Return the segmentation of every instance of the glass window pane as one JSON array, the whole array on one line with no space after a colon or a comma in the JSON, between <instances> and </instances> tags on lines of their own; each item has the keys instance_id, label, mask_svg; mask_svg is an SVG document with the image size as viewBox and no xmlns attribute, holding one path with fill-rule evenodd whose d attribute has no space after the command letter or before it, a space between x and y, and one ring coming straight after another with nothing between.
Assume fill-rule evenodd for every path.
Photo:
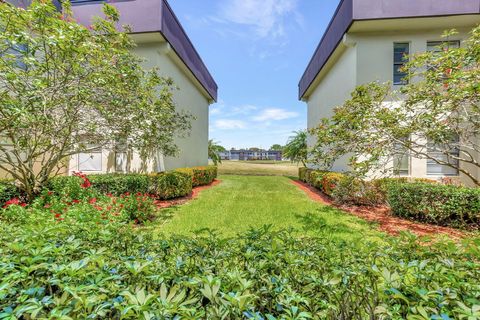
<instances>
[{"instance_id":1,"label":"glass window pane","mask_svg":"<svg viewBox=\"0 0 480 320\"><path fill-rule=\"evenodd\" d=\"M79 171L102 171L102 153L97 152L94 152L90 153L80 153L79 156L79 163L78 168L79 166Z\"/></svg>"},{"instance_id":2,"label":"glass window pane","mask_svg":"<svg viewBox=\"0 0 480 320\"><path fill-rule=\"evenodd\" d=\"M438 41L430 41L432 42L427 42L427 51L432 52L438 52L447 49L459 48L460 46L460 41L444 41L446 42Z\"/></svg>"},{"instance_id":3,"label":"glass window pane","mask_svg":"<svg viewBox=\"0 0 480 320\"><path fill-rule=\"evenodd\" d=\"M458 169L447 166L438 164L433 160L427 160L427 173L428 175L437 176L456 176L459 174ZM445 155L437 155L435 158L442 161L447 161L447 156ZM450 163L454 164L454 165L458 166L458 160L451 160Z\"/></svg>"},{"instance_id":4,"label":"glass window pane","mask_svg":"<svg viewBox=\"0 0 480 320\"><path fill-rule=\"evenodd\" d=\"M447 162L455 166L455 168L439 164L433 160L427 160L427 174L435 176L457 176L459 173L458 169L459 163L459 159L451 159L446 155L447 151L450 155L458 157L459 155L458 142L459 144L459 137L455 136L449 144L440 144L428 143L428 155L440 161ZM448 148L453 148L449 151Z\"/></svg>"},{"instance_id":5,"label":"glass window pane","mask_svg":"<svg viewBox=\"0 0 480 320\"><path fill-rule=\"evenodd\" d=\"M408 60L409 48L409 43L394 43L394 57L393 76L393 80L394 84L399 85L403 85L409 82L405 79L407 74L401 71L405 64Z\"/></svg>"},{"instance_id":6,"label":"glass window pane","mask_svg":"<svg viewBox=\"0 0 480 320\"><path fill-rule=\"evenodd\" d=\"M394 46L394 62L397 63L403 63L407 61L408 61L409 47L409 43L395 43Z\"/></svg>"},{"instance_id":7,"label":"glass window pane","mask_svg":"<svg viewBox=\"0 0 480 320\"><path fill-rule=\"evenodd\" d=\"M115 168L116 172L126 172L127 170L127 153L125 152L116 152L115 157Z\"/></svg>"}]
</instances>

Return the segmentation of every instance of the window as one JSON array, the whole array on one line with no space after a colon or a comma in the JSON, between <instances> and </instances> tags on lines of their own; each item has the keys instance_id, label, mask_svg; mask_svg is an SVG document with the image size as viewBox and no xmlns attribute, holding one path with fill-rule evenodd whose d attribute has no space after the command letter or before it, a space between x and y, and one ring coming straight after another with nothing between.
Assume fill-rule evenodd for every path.
<instances>
[{"instance_id":1,"label":"window","mask_svg":"<svg viewBox=\"0 0 480 320\"><path fill-rule=\"evenodd\" d=\"M439 52L443 50L457 48L461 47L460 46L460 41L448 41L444 42L440 41L430 41L432 42L427 42L427 51L430 52Z\"/></svg>"},{"instance_id":2,"label":"window","mask_svg":"<svg viewBox=\"0 0 480 320\"><path fill-rule=\"evenodd\" d=\"M409 150L404 147L401 143L396 143L394 146L393 167L394 175L401 176L409 176L410 174L410 155ZM408 137L403 140L408 141Z\"/></svg>"},{"instance_id":3,"label":"window","mask_svg":"<svg viewBox=\"0 0 480 320\"><path fill-rule=\"evenodd\" d=\"M455 166L455 168L445 165L439 165L436 161L428 159L427 162L427 174L431 176L458 176L459 174L458 168L459 164L459 160L450 157L453 156L458 158L460 153L458 146L459 140L457 136L454 140L453 138L449 146L442 146L437 144L431 143L428 144L428 155L440 161L446 162L451 164ZM451 146L451 150L447 150ZM448 151L448 155L446 153Z\"/></svg>"},{"instance_id":4,"label":"window","mask_svg":"<svg viewBox=\"0 0 480 320\"><path fill-rule=\"evenodd\" d=\"M102 171L102 152L101 148L97 148L85 153L79 153L78 158L78 170L86 172L91 171ZM87 145L87 149L93 148L95 147L91 145Z\"/></svg>"},{"instance_id":5,"label":"window","mask_svg":"<svg viewBox=\"0 0 480 320\"><path fill-rule=\"evenodd\" d=\"M126 152L116 152L115 155L115 171L118 172L126 172L127 170L127 161L128 161Z\"/></svg>"},{"instance_id":6,"label":"window","mask_svg":"<svg viewBox=\"0 0 480 320\"><path fill-rule=\"evenodd\" d=\"M115 144L115 171L118 172L127 172L127 164L128 158L127 147L126 143L119 142Z\"/></svg>"},{"instance_id":7,"label":"window","mask_svg":"<svg viewBox=\"0 0 480 320\"><path fill-rule=\"evenodd\" d=\"M393 76L393 80L395 85L404 85L408 83L408 80L405 79L407 74L401 70L408 61L409 49L410 46L409 43L394 43L394 59Z\"/></svg>"}]
</instances>

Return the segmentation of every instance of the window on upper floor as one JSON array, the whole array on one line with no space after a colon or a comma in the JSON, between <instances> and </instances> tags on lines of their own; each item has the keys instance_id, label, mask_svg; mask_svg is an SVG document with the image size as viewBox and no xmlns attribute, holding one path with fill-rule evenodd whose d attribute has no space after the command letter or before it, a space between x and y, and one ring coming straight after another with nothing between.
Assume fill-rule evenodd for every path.
<instances>
[{"instance_id":1,"label":"window on upper floor","mask_svg":"<svg viewBox=\"0 0 480 320\"><path fill-rule=\"evenodd\" d=\"M408 61L408 56L410 52L410 44L406 42L400 43L394 43L394 54L393 77L393 83L396 85L404 85L408 83L408 81L406 78L407 74L401 70Z\"/></svg>"},{"instance_id":2,"label":"window on upper floor","mask_svg":"<svg viewBox=\"0 0 480 320\"><path fill-rule=\"evenodd\" d=\"M460 46L460 41L456 40L454 41L431 41L427 42L427 51L430 52L440 52L443 50L453 49L461 47Z\"/></svg>"}]
</instances>

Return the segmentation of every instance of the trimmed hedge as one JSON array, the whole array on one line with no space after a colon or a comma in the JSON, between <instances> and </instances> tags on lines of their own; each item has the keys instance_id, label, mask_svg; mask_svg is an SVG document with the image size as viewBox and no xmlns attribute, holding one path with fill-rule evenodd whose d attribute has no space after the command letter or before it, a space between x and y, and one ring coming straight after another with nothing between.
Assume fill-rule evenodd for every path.
<instances>
[{"instance_id":1,"label":"trimmed hedge","mask_svg":"<svg viewBox=\"0 0 480 320\"><path fill-rule=\"evenodd\" d=\"M13 198L20 198L21 194L19 190L11 180L1 179L0 180L0 208L4 206L6 202L12 199Z\"/></svg>"},{"instance_id":2,"label":"trimmed hedge","mask_svg":"<svg viewBox=\"0 0 480 320\"><path fill-rule=\"evenodd\" d=\"M88 179L91 183L91 188L102 194L110 194L118 196L128 193L135 193L150 194L154 196L158 199L165 200L189 195L192 191L192 179L188 174L179 172L166 172L168 173L148 174L105 174L88 176ZM79 185L84 181L77 176L61 177L50 178L47 189L59 195L66 194L75 197L79 190Z\"/></svg>"},{"instance_id":3,"label":"trimmed hedge","mask_svg":"<svg viewBox=\"0 0 480 320\"><path fill-rule=\"evenodd\" d=\"M87 177L91 182L93 187L101 193L104 194L108 194L109 193L116 196L119 196L128 192L131 193L150 193L151 182L151 178L149 176L141 174L103 174L99 175L92 175Z\"/></svg>"},{"instance_id":4,"label":"trimmed hedge","mask_svg":"<svg viewBox=\"0 0 480 320\"><path fill-rule=\"evenodd\" d=\"M299 168L299 180L305 182L307 182L309 175L314 170L306 167L303 167Z\"/></svg>"},{"instance_id":5,"label":"trimmed hedge","mask_svg":"<svg viewBox=\"0 0 480 320\"><path fill-rule=\"evenodd\" d=\"M182 197L189 195L192 191L192 181L191 176L185 173L179 172L169 172L165 173L160 173L149 176L150 184L149 193L155 195L158 199L165 200L177 198Z\"/></svg>"},{"instance_id":6,"label":"trimmed hedge","mask_svg":"<svg viewBox=\"0 0 480 320\"><path fill-rule=\"evenodd\" d=\"M480 228L480 188L469 188L450 185L443 185L434 180L421 178L386 178L370 181L362 180L339 173L299 168L299 175L300 179L331 197L335 202L340 204L373 206L380 205L389 205L394 215L422 222L444 226Z\"/></svg>"},{"instance_id":7,"label":"trimmed hedge","mask_svg":"<svg viewBox=\"0 0 480 320\"><path fill-rule=\"evenodd\" d=\"M203 167L181 168L177 169L174 171L185 173L191 176L192 182L193 187L207 185L213 182L217 177L217 166L201 166Z\"/></svg>"},{"instance_id":8,"label":"trimmed hedge","mask_svg":"<svg viewBox=\"0 0 480 320\"><path fill-rule=\"evenodd\" d=\"M117 196L128 193L133 193L152 194L157 198L163 200L171 199L189 195L192 191L192 187L210 184L217 176L217 166L207 166L205 167L183 168L171 172L151 174L108 174L90 175L88 179L91 183L91 188L102 194L111 194ZM51 179L46 188L57 194L68 194L75 197L79 190L79 185L83 182L82 178L75 176L66 177L62 176Z\"/></svg>"},{"instance_id":9,"label":"trimmed hedge","mask_svg":"<svg viewBox=\"0 0 480 320\"><path fill-rule=\"evenodd\" d=\"M393 212L396 216L408 218L423 222L444 226L467 227L480 227L480 188L470 188L447 185L424 183L390 183L388 186L388 193L387 200Z\"/></svg>"}]
</instances>

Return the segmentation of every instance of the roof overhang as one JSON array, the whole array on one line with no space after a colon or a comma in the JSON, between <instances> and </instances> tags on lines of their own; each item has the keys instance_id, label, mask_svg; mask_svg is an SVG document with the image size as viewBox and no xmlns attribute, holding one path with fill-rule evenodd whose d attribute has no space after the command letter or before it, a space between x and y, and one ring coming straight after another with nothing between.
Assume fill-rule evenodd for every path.
<instances>
[{"instance_id":1,"label":"roof overhang","mask_svg":"<svg viewBox=\"0 0 480 320\"><path fill-rule=\"evenodd\" d=\"M160 33L163 38L168 42L175 53L204 89L213 101L217 101L218 87L216 83L174 13L170 6L166 0L126 0L112 3L120 12L119 26L128 25L132 29L132 33L136 35ZM76 20L83 25L90 25L94 16L103 16L102 9L102 2L89 0L73 2L73 10Z\"/></svg>"},{"instance_id":2,"label":"roof overhang","mask_svg":"<svg viewBox=\"0 0 480 320\"><path fill-rule=\"evenodd\" d=\"M404 0L400 1L384 0L342 0L339 5L333 17L299 83L299 98L304 99L311 86L341 42L345 34L350 31L361 32L380 30L405 30L415 28L442 28L446 25L453 27L469 26L480 23L480 0ZM411 19L412 23L405 23L404 19ZM441 22L435 17L445 17ZM455 16L461 16L463 19L456 19Z\"/></svg>"}]
</instances>

